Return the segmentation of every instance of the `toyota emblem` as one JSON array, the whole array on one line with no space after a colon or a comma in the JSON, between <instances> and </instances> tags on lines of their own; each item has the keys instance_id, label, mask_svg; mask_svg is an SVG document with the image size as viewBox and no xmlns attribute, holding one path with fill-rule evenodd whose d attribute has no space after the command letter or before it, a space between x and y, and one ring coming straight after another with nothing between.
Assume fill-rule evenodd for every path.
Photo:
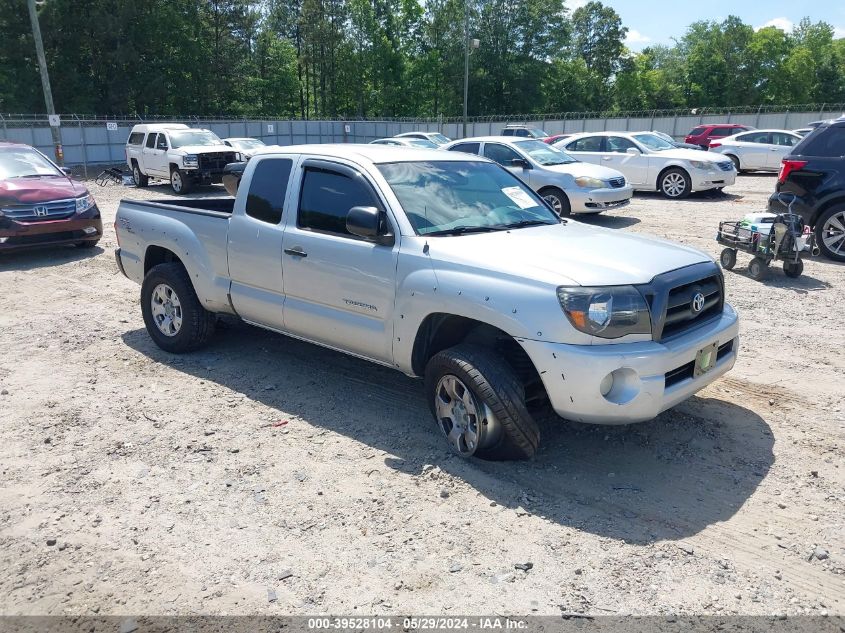
<instances>
[{"instance_id":1,"label":"toyota emblem","mask_svg":"<svg viewBox=\"0 0 845 633\"><path fill-rule=\"evenodd\" d=\"M705 296L701 292L697 292L692 298L691 303L691 307L693 314L697 314L701 312L704 307L705 301Z\"/></svg>"},{"instance_id":2,"label":"toyota emblem","mask_svg":"<svg viewBox=\"0 0 845 633\"><path fill-rule=\"evenodd\" d=\"M48 208L45 206L35 206L34 211L35 215L40 217L49 215L48 214Z\"/></svg>"}]
</instances>

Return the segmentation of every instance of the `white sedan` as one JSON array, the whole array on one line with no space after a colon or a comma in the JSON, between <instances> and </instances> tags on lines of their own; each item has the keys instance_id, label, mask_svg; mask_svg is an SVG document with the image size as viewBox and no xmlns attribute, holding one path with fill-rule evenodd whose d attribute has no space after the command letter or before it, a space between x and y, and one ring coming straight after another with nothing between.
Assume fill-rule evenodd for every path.
<instances>
[{"instance_id":1,"label":"white sedan","mask_svg":"<svg viewBox=\"0 0 845 633\"><path fill-rule=\"evenodd\" d=\"M802 136L795 131L781 130L753 130L727 137L711 143L710 151L724 155L730 158L739 172L756 170L761 171L779 171L782 158L791 152L792 147L802 140Z\"/></svg>"},{"instance_id":2,"label":"white sedan","mask_svg":"<svg viewBox=\"0 0 845 633\"><path fill-rule=\"evenodd\" d=\"M598 132L576 134L554 145L582 161L613 168L623 173L627 181L637 191L661 191L667 198L677 199L684 198L692 192L722 188L735 183L736 175L733 163L725 158L697 150L676 148L669 142L650 132Z\"/></svg>"}]
</instances>

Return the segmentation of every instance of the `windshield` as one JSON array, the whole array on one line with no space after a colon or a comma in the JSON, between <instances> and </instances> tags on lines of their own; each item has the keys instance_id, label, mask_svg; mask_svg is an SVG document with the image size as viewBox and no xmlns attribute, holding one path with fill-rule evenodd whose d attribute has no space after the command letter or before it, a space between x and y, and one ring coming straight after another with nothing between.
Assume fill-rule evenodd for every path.
<instances>
[{"instance_id":1,"label":"windshield","mask_svg":"<svg viewBox=\"0 0 845 633\"><path fill-rule=\"evenodd\" d=\"M530 156L535 161L543 166L549 166L573 163L579 161L557 148L549 145L541 141L534 140L528 141L517 141L513 145Z\"/></svg>"},{"instance_id":2,"label":"windshield","mask_svg":"<svg viewBox=\"0 0 845 633\"><path fill-rule=\"evenodd\" d=\"M413 146L425 148L430 148L437 149L440 147L435 143L425 139L413 139L408 142Z\"/></svg>"},{"instance_id":3,"label":"windshield","mask_svg":"<svg viewBox=\"0 0 845 633\"><path fill-rule=\"evenodd\" d=\"M662 151L671 149L675 149L673 144L652 133L645 133L641 134L636 134L632 137L652 151Z\"/></svg>"},{"instance_id":4,"label":"windshield","mask_svg":"<svg viewBox=\"0 0 845 633\"><path fill-rule=\"evenodd\" d=\"M64 176L61 172L41 154L33 149L23 148L0 150L0 179L27 177L50 176Z\"/></svg>"},{"instance_id":5,"label":"windshield","mask_svg":"<svg viewBox=\"0 0 845 633\"><path fill-rule=\"evenodd\" d=\"M425 161L382 164L378 167L398 199L416 233L420 235L452 234L493 231L532 225L556 225L561 221L533 191L504 169L494 163L471 161Z\"/></svg>"},{"instance_id":6,"label":"windshield","mask_svg":"<svg viewBox=\"0 0 845 633\"><path fill-rule=\"evenodd\" d=\"M248 150L260 148L266 146L263 142L257 139L234 139L229 141L235 148L243 150Z\"/></svg>"},{"instance_id":7,"label":"windshield","mask_svg":"<svg viewBox=\"0 0 845 633\"><path fill-rule=\"evenodd\" d=\"M216 134L206 130L187 130L183 131L169 131L172 148L179 148L185 146L204 146L219 145L223 143Z\"/></svg>"},{"instance_id":8,"label":"windshield","mask_svg":"<svg viewBox=\"0 0 845 633\"><path fill-rule=\"evenodd\" d=\"M536 138L545 138L549 136L543 129L537 128L529 128L528 130L530 135Z\"/></svg>"},{"instance_id":9,"label":"windshield","mask_svg":"<svg viewBox=\"0 0 845 633\"><path fill-rule=\"evenodd\" d=\"M657 131L653 131L652 134L670 143L674 143L674 139L669 135L665 133Z\"/></svg>"},{"instance_id":10,"label":"windshield","mask_svg":"<svg viewBox=\"0 0 845 633\"><path fill-rule=\"evenodd\" d=\"M451 139L443 135L438 133L439 134L434 134L429 137L431 140L438 144L445 144L451 142Z\"/></svg>"}]
</instances>

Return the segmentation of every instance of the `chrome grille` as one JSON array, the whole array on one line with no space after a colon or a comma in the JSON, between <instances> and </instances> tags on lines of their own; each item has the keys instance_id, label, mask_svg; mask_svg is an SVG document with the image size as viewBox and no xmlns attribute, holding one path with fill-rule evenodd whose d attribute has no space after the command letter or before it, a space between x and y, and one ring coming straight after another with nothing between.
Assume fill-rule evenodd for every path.
<instances>
[{"instance_id":1,"label":"chrome grille","mask_svg":"<svg viewBox=\"0 0 845 633\"><path fill-rule=\"evenodd\" d=\"M733 162L731 161L718 161L717 164L721 170L726 171L732 171L734 167Z\"/></svg>"},{"instance_id":2,"label":"chrome grille","mask_svg":"<svg viewBox=\"0 0 845 633\"><path fill-rule=\"evenodd\" d=\"M608 180L608 182L611 188L621 188L625 186L625 180L623 176L618 178L612 178Z\"/></svg>"},{"instance_id":3,"label":"chrome grille","mask_svg":"<svg viewBox=\"0 0 845 633\"><path fill-rule=\"evenodd\" d=\"M209 153L199 154L198 159L199 165L198 163L199 169L204 170L215 171L222 172L227 164L235 162L235 154L232 152L218 152L216 153Z\"/></svg>"},{"instance_id":4,"label":"chrome grille","mask_svg":"<svg viewBox=\"0 0 845 633\"><path fill-rule=\"evenodd\" d=\"M66 199L42 203L21 205L14 205L2 208L2 212L4 216L16 220L28 222L48 221L68 218L74 214L76 210L76 199Z\"/></svg>"}]
</instances>

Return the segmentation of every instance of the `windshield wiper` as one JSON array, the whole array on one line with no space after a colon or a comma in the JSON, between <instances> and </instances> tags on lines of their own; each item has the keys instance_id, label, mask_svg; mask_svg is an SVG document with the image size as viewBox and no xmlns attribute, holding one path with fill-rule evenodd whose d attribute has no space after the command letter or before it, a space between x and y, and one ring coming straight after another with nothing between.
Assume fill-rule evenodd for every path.
<instances>
[{"instance_id":1,"label":"windshield wiper","mask_svg":"<svg viewBox=\"0 0 845 633\"><path fill-rule=\"evenodd\" d=\"M458 226L447 229L425 233L422 235L429 236L458 235L462 234L473 233L490 232L500 230L504 227L498 226Z\"/></svg>"},{"instance_id":2,"label":"windshield wiper","mask_svg":"<svg viewBox=\"0 0 845 633\"><path fill-rule=\"evenodd\" d=\"M548 222L547 220L533 219L527 219L505 225L501 225L502 227L508 229L544 225L552 226L557 223Z\"/></svg>"}]
</instances>

